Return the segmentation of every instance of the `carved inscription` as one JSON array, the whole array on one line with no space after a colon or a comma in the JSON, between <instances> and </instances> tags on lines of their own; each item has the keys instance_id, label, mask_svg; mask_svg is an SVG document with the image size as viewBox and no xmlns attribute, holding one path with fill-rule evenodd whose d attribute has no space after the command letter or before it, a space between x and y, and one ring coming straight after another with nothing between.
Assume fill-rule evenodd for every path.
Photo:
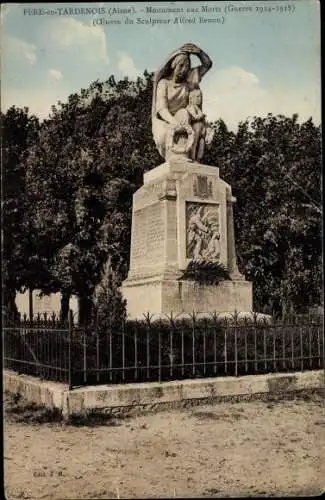
<instances>
[{"instance_id":1,"label":"carved inscription","mask_svg":"<svg viewBox=\"0 0 325 500\"><path fill-rule=\"evenodd\" d=\"M146 254L146 243L145 239L146 229L146 221L145 212L148 208L144 208L135 212L133 215L132 226L132 234L131 257L131 261L135 260L139 261L144 259Z\"/></svg>"},{"instance_id":2,"label":"carved inscription","mask_svg":"<svg viewBox=\"0 0 325 500\"><path fill-rule=\"evenodd\" d=\"M164 230L163 207L160 202L136 211L133 216L132 227L132 240L131 257L132 265L138 266L143 264L148 265L153 261L157 261L157 259L163 259L164 255Z\"/></svg>"}]
</instances>

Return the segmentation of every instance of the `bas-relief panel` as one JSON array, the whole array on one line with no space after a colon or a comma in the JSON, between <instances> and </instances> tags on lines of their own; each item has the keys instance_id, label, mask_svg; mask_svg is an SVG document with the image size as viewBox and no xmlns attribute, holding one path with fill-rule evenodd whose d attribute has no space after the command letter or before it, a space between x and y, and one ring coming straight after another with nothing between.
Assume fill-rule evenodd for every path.
<instances>
[{"instance_id":1,"label":"bas-relief panel","mask_svg":"<svg viewBox=\"0 0 325 500\"><path fill-rule=\"evenodd\" d=\"M220 259L221 248L220 247L220 224L219 205L199 203L195 202L186 202L186 258L194 260L205 260L218 262Z\"/></svg>"}]
</instances>

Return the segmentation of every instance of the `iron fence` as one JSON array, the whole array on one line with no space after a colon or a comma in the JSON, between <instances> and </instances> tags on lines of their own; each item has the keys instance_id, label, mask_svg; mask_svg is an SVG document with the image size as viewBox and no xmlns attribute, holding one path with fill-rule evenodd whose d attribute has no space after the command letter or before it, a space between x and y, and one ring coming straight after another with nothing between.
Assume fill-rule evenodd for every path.
<instances>
[{"instance_id":1,"label":"iron fence","mask_svg":"<svg viewBox=\"0 0 325 500\"><path fill-rule=\"evenodd\" d=\"M71 313L67 322L63 322L54 316L29 321L25 318L4 326L4 366L18 372L67 383L71 388L82 385L127 383L153 381L177 380L193 378L223 376L235 376L276 372L319 369L324 368L324 336L322 318L303 318L295 317L260 321L256 315L240 320L236 314L226 320L214 315L210 318L200 319L194 316L187 320L178 321L173 319L151 322L149 316L143 321L127 321L118 327L103 328L93 325L81 327L74 325Z\"/></svg>"},{"instance_id":2,"label":"iron fence","mask_svg":"<svg viewBox=\"0 0 325 500\"><path fill-rule=\"evenodd\" d=\"M48 316L46 313L43 315L38 314L31 320L25 315L21 317L9 318L5 318L3 330L4 366L19 373L36 376L44 379L62 382L72 386L71 372L71 334L73 327L73 318L71 312L68 320L64 321L54 314Z\"/></svg>"}]
</instances>

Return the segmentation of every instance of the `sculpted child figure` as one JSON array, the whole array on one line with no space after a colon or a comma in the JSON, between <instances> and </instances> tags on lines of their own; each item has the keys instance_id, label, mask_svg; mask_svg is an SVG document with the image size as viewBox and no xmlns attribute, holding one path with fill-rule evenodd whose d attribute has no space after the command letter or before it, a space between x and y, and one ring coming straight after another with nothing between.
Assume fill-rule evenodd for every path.
<instances>
[{"instance_id":1,"label":"sculpted child figure","mask_svg":"<svg viewBox=\"0 0 325 500\"><path fill-rule=\"evenodd\" d=\"M191 91L189 95L189 103L186 109L189 115L192 128L194 132L194 140L193 145L191 151L191 158L199 160L202 158L204 152L204 148L207 128L205 119L206 115L202 111L202 91L198 88Z\"/></svg>"},{"instance_id":2,"label":"sculpted child figure","mask_svg":"<svg viewBox=\"0 0 325 500\"><path fill-rule=\"evenodd\" d=\"M199 160L203 157L207 129L205 119L206 115L202 111L202 93L200 88L194 88L189 94L189 103L185 109L181 109L175 113L174 117L182 128L181 132L178 132L179 127L171 128L169 135L169 149L173 152L182 152L184 148L189 155L190 159L195 160ZM186 132L186 134L182 134L182 130ZM175 142L177 136L178 141Z\"/></svg>"}]
</instances>

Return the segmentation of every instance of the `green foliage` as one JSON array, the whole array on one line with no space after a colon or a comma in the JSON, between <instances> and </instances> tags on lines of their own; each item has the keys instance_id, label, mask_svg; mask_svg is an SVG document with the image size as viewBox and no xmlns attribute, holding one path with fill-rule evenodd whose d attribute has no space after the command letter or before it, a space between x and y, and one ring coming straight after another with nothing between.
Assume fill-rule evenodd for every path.
<instances>
[{"instance_id":1,"label":"green foliage","mask_svg":"<svg viewBox=\"0 0 325 500\"><path fill-rule=\"evenodd\" d=\"M126 302L119 289L120 282L112 267L111 262L108 260L104 267L101 280L97 286L95 292L95 297L94 320L100 336L102 336L109 330L121 330L126 319Z\"/></svg>"},{"instance_id":2,"label":"green foliage","mask_svg":"<svg viewBox=\"0 0 325 500\"><path fill-rule=\"evenodd\" d=\"M227 280L231 280L231 278L226 267L220 263L201 260L193 260L189 262L180 280L189 280L197 282L200 284L218 285L220 281Z\"/></svg>"},{"instance_id":3,"label":"green foliage","mask_svg":"<svg viewBox=\"0 0 325 500\"><path fill-rule=\"evenodd\" d=\"M256 118L250 122L240 123L236 134L228 131L222 121L215 124L217 132L210 156L214 154L221 171L221 177L232 186L233 192L237 199L234 211L236 242L240 270L245 274L246 278L253 281L254 299L254 309L266 312L304 312L311 304L320 304L322 291L321 198L321 134L320 127L316 127L311 119L299 125L296 115L289 117L269 115L265 118Z\"/></svg>"},{"instance_id":4,"label":"green foliage","mask_svg":"<svg viewBox=\"0 0 325 500\"><path fill-rule=\"evenodd\" d=\"M27 108L21 109L12 106L5 113L1 113L1 126L2 148L1 152L2 166L2 212L3 234L2 264L3 298L4 304L12 313L15 309L14 301L16 290L22 289L35 279L34 275L38 273L30 243L29 218L28 219L29 206L26 199L26 167L24 160L27 150L34 141L39 127L38 119L34 116L30 116Z\"/></svg>"},{"instance_id":5,"label":"green foliage","mask_svg":"<svg viewBox=\"0 0 325 500\"><path fill-rule=\"evenodd\" d=\"M58 289L78 295L83 301L90 302L96 286L100 280L102 266L108 258L119 277L125 277L129 255L131 217L132 211L132 194L142 184L143 172L151 168L160 161L151 136L150 114L152 87L151 75L146 73L134 83L127 80L116 82L112 77L106 82L94 82L88 89L69 97L67 104L59 103L57 107L52 107L51 117L44 122L37 142L30 148L27 162L29 203L34 207L35 215L32 222L33 231L41 243L40 251L52 277L41 287L54 292Z\"/></svg>"}]
</instances>

